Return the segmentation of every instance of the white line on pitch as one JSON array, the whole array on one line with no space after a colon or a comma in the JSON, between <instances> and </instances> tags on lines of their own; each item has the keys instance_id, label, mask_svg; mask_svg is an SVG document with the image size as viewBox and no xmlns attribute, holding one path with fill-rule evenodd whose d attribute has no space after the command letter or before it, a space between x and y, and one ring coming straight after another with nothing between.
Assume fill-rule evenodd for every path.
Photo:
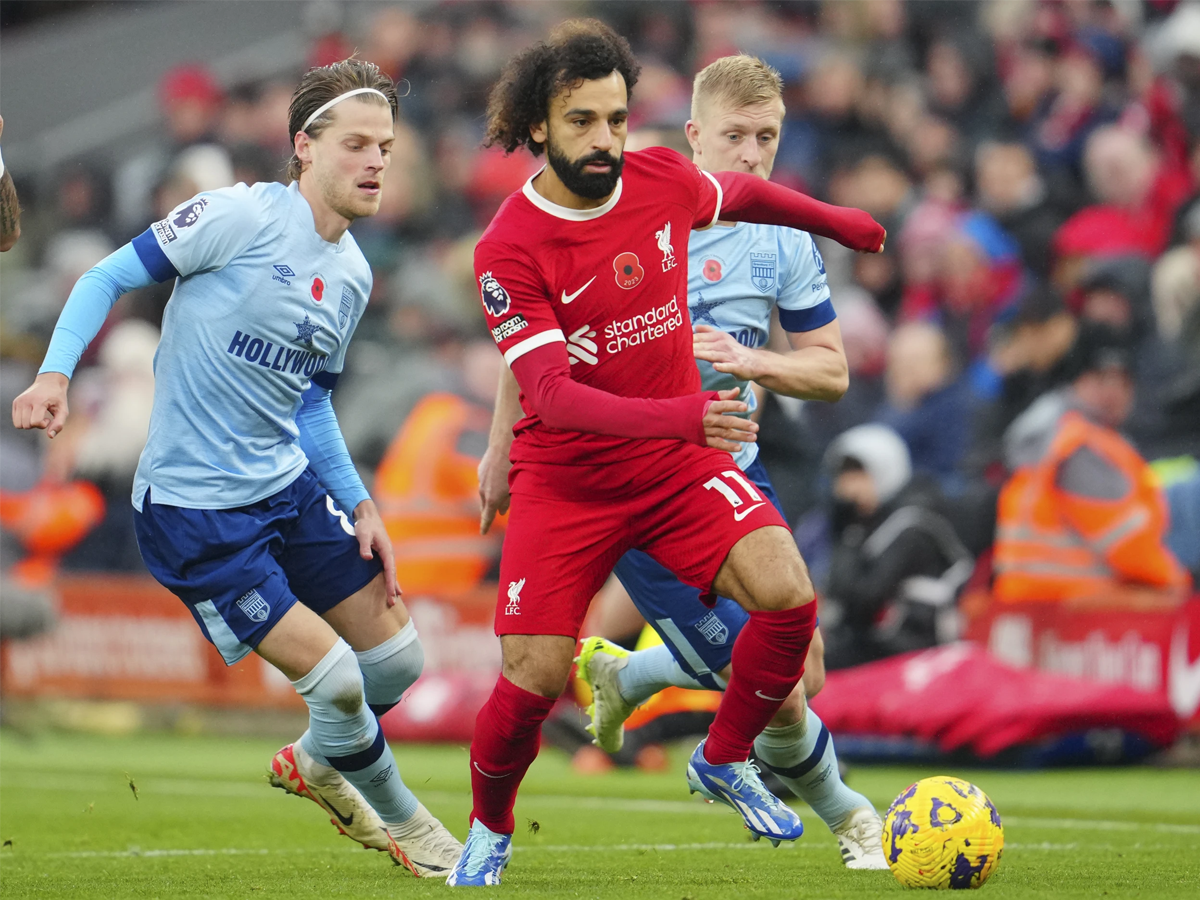
<instances>
[{"instance_id":1,"label":"white line on pitch","mask_svg":"<svg viewBox=\"0 0 1200 900\"><path fill-rule=\"evenodd\" d=\"M324 853L360 853L356 848L333 848L317 851L310 848L291 848L287 850L252 849L244 847L220 847L216 848L171 848L167 850L141 850L135 847L128 850L86 850L69 852L5 854L0 860L37 859L158 859L177 857L297 856ZM524 852L557 853L663 853L720 850L740 850L763 851L772 849L766 840L755 843L747 841L709 841L692 844L606 844L584 845L571 844L517 845L511 850ZM1062 853L1080 851L1117 850L1117 846L1106 844L1053 844L1049 841L1031 842L1009 841L1003 848L1008 851L1035 851ZM784 841L779 850L831 852L829 844L806 844ZM1161 844L1142 844L1121 844L1121 851L1175 851L1177 847Z\"/></svg>"},{"instance_id":2,"label":"white line on pitch","mask_svg":"<svg viewBox=\"0 0 1200 900\"><path fill-rule=\"evenodd\" d=\"M579 809L605 809L634 812L692 815L718 814L734 815L727 807L695 801L681 801L611 797L593 797L529 792L520 798L522 807L546 806ZM180 796L236 797L251 799L273 796L262 789L267 784L226 780L182 779L148 777L137 781L143 797L158 794ZM1186 824L1047 817L1018 815L1002 817L1005 825L1039 828L1071 828L1096 831L1129 831L1150 830L1166 834L1200 835L1200 824ZM103 776L91 777L56 775L29 770L19 776L10 771L0 783L0 787L11 790L32 790L92 794L106 790L125 792L128 788L123 779ZM434 790L421 792L422 797L433 802L453 802L466 800L469 795L466 791L459 792Z\"/></svg>"}]
</instances>

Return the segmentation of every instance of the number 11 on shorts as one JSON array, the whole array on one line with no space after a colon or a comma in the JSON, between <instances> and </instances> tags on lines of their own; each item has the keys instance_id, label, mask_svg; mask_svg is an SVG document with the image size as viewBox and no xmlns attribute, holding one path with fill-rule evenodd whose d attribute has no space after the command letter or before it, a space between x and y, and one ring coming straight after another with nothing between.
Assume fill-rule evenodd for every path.
<instances>
[{"instance_id":1,"label":"number 11 on shorts","mask_svg":"<svg viewBox=\"0 0 1200 900\"><path fill-rule=\"evenodd\" d=\"M765 502L762 496L744 476L743 472L736 470L726 470L719 476L714 476L702 485L707 490L714 490L718 492L730 503L734 510L734 517L736 521L741 521L751 512ZM752 505L744 510L740 509L746 502L730 482L736 483L749 497Z\"/></svg>"}]
</instances>

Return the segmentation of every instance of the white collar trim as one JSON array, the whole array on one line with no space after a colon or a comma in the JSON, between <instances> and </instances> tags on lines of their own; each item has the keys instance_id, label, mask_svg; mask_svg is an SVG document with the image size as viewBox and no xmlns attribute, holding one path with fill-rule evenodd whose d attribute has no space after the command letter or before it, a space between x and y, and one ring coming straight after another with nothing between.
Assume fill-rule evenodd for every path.
<instances>
[{"instance_id":1,"label":"white collar trim","mask_svg":"<svg viewBox=\"0 0 1200 900\"><path fill-rule=\"evenodd\" d=\"M617 185L609 199L601 206L589 209L575 209L561 206L550 201L539 193L533 186L532 181L546 169L545 166L527 180L522 189L524 196L535 206L545 212L558 218L570 221L589 221L602 216L614 208L622 195L623 185L622 179L618 178Z\"/></svg>"}]
</instances>

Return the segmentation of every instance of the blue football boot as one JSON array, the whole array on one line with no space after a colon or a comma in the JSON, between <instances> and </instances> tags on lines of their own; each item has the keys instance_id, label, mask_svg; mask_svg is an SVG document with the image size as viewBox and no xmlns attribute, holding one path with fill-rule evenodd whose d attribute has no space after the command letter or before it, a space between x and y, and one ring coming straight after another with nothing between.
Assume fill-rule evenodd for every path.
<instances>
[{"instance_id":1,"label":"blue football boot","mask_svg":"<svg viewBox=\"0 0 1200 900\"><path fill-rule=\"evenodd\" d=\"M749 761L729 764L714 765L706 761L703 754L706 741L701 741L690 758L687 771L687 779L691 793L698 792L710 800L725 803L741 814L754 841L766 836L775 847L782 841L795 840L803 834L803 825L798 815L765 787L759 776L759 768Z\"/></svg>"},{"instance_id":2,"label":"blue football boot","mask_svg":"<svg viewBox=\"0 0 1200 900\"><path fill-rule=\"evenodd\" d=\"M495 833L486 827L480 820L476 819L469 831L468 838L458 861L445 882L451 886L473 886L500 885L501 876L512 855L511 835Z\"/></svg>"}]
</instances>

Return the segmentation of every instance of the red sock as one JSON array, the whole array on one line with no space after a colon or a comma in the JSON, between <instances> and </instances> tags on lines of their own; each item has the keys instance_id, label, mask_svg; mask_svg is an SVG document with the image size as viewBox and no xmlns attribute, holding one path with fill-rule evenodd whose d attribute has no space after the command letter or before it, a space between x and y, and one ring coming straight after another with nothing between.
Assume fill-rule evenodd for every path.
<instances>
[{"instance_id":1,"label":"red sock","mask_svg":"<svg viewBox=\"0 0 1200 900\"><path fill-rule=\"evenodd\" d=\"M732 673L714 721L710 728L704 752L705 759L714 765L746 761L755 738L761 733L799 681L816 622L816 601L789 610L752 612L735 642L732 654Z\"/></svg>"},{"instance_id":2,"label":"red sock","mask_svg":"<svg viewBox=\"0 0 1200 900\"><path fill-rule=\"evenodd\" d=\"M494 832L512 835L515 826L513 812L517 791L526 771L538 754L541 725L556 701L519 688L501 675L489 699L478 714L470 754L473 800L473 808L470 821L477 819Z\"/></svg>"}]
</instances>

